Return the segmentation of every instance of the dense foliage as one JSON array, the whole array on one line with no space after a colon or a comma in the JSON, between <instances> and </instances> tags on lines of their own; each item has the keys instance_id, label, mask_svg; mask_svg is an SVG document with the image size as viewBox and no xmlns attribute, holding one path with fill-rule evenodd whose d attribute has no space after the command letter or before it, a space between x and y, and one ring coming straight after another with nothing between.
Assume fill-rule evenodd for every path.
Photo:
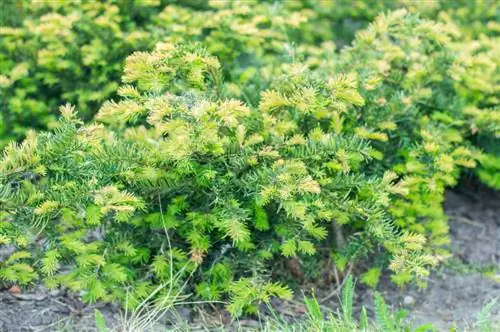
<instances>
[{"instance_id":1,"label":"dense foliage","mask_svg":"<svg viewBox=\"0 0 500 332\"><path fill-rule=\"evenodd\" d=\"M17 248L0 266L0 280L25 285L41 277L50 288L60 286L83 292L85 300L119 301L133 308L153 294L169 303L177 293L192 292L209 301L230 298L229 310L236 315L273 296L291 297L290 289L275 280L275 262L314 255L343 269L361 260L371 264L361 280L375 286L382 270L388 268L393 281L399 284L415 281L422 284L430 268L447 255L448 225L441 205L445 188L456 184L462 170L481 166L477 174L489 186L500 188L498 29L489 5L464 2L456 6L440 1L427 6L402 2L380 2L373 8L362 2L339 11L323 2L244 3L217 2L170 5L144 1L110 3L76 1L74 7L61 2L23 3L24 20L0 29L1 144L28 134L22 143L9 142L0 161L0 244ZM382 8L405 7L422 15L403 9L383 13L367 24ZM52 128L50 132L26 132L27 127ZM53 111L68 101L77 106L62 106L59 121ZM355 32L350 19L367 28ZM336 52L335 43L349 45Z\"/></svg>"},{"instance_id":2,"label":"dense foliage","mask_svg":"<svg viewBox=\"0 0 500 332\"><path fill-rule=\"evenodd\" d=\"M487 1L478 4L470 1L454 4L448 2L364 1L349 2L307 1L290 1L271 3L248 2L244 4L228 1L187 1L177 5L158 0L148 1L117 0L113 1L14 1L8 0L1 3L3 15L0 20L0 96L2 96L0 126L0 146L4 146L12 138L21 138L28 128L51 128L55 121L58 107L68 101L77 106L82 117L88 120L96 111L99 104L115 94L124 59L134 50L151 50L158 41L202 41L209 51L221 60L231 81L239 83L232 88L253 98L253 88L261 79L255 76L255 69L277 63L292 56L295 60L306 60L316 65L331 57L336 45L341 46L350 43L356 30L364 27L379 13L387 9L405 7L433 18L446 9L445 19L451 18L468 27L467 32L476 38L487 29L490 36L498 32L496 7ZM474 30L469 29L469 20L473 20Z\"/></svg>"},{"instance_id":3,"label":"dense foliage","mask_svg":"<svg viewBox=\"0 0 500 332\"><path fill-rule=\"evenodd\" d=\"M12 2L12 6L20 7L18 13L24 20L17 25L0 27L0 136L0 145L5 145L9 139L22 137L28 128L51 128L56 121L56 109L67 101L79 106L83 118L89 119L101 102L115 93L122 68L123 59L135 50L151 48L155 43L143 29L136 28L141 24L141 14L146 15L150 4L146 1L137 1L132 8L123 6L126 1L122 1L122 7L95 1L77 2L75 6L61 1L35 1L31 2ZM8 2L2 2L2 6L7 6Z\"/></svg>"}]
</instances>

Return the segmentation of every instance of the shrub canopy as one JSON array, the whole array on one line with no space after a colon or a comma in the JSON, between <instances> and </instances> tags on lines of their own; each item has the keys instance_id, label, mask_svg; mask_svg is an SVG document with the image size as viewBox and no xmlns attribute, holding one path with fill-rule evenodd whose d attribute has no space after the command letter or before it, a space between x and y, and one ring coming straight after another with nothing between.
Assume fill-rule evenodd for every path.
<instances>
[{"instance_id":1,"label":"shrub canopy","mask_svg":"<svg viewBox=\"0 0 500 332\"><path fill-rule=\"evenodd\" d=\"M160 6L156 3L119 1L115 4L82 2L75 6L49 2L26 7L24 20L1 28L0 89L3 98L0 130L6 139L28 135L22 143L9 142L0 161L0 243L17 249L0 266L0 280L25 285L41 277L49 287L61 286L83 293L85 300L119 301L133 308L153 293L158 298L173 302L172 292L194 292L204 300L230 299L229 310L236 315L273 296L291 297L290 289L277 281L276 262L297 259L307 265L307 255L333 261L340 270L363 260L364 282L375 286L382 270L387 268L397 285L415 281L422 285L431 268L447 255L448 228L442 205L444 189L457 183L461 170L480 166L478 176L491 187L500 187L498 145L500 122L498 107L498 29L487 6L470 12L476 28L469 32L463 8L440 3L426 9L396 1L378 5L410 8L380 14L367 25L378 10L356 1L362 10L342 11L326 10L323 3L296 2L244 4L216 3ZM353 42L336 53L333 38L350 39L351 30L338 37L330 27L355 18L367 27L356 32ZM26 132L28 126L53 128L50 132ZM70 100L75 106L62 105L58 121L52 110Z\"/></svg>"}]
</instances>

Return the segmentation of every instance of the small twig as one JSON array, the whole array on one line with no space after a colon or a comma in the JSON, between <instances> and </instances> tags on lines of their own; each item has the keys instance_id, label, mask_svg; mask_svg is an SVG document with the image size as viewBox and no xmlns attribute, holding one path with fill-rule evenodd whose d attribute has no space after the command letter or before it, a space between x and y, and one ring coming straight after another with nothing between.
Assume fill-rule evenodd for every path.
<instances>
[{"instance_id":1,"label":"small twig","mask_svg":"<svg viewBox=\"0 0 500 332\"><path fill-rule=\"evenodd\" d=\"M337 249L342 249L345 245L345 240L343 234L342 225L337 223L334 219L332 222L332 227L334 232Z\"/></svg>"},{"instance_id":2,"label":"small twig","mask_svg":"<svg viewBox=\"0 0 500 332\"><path fill-rule=\"evenodd\" d=\"M319 303L323 303L339 293L347 279L347 277L351 272L353 266L354 265L350 264L347 270L346 276L338 287L334 289L335 290L323 298L319 300ZM337 268L335 266L335 276L337 280L338 278Z\"/></svg>"},{"instance_id":3,"label":"small twig","mask_svg":"<svg viewBox=\"0 0 500 332\"><path fill-rule=\"evenodd\" d=\"M457 216L452 219L455 221L461 223L465 223L479 228L484 229L485 225L478 222L476 222L467 218L459 216Z\"/></svg>"},{"instance_id":4,"label":"small twig","mask_svg":"<svg viewBox=\"0 0 500 332\"><path fill-rule=\"evenodd\" d=\"M334 275L336 283L336 285L339 285L340 284L340 280L337 267L334 264Z\"/></svg>"},{"instance_id":5,"label":"small twig","mask_svg":"<svg viewBox=\"0 0 500 332\"><path fill-rule=\"evenodd\" d=\"M30 328L35 331L47 331L49 327L50 328L54 326L56 326L60 323L65 322L65 324L64 326L66 327L68 323L73 317L70 315L68 316L63 318L55 322L48 325L40 325L36 326L30 325Z\"/></svg>"},{"instance_id":6,"label":"small twig","mask_svg":"<svg viewBox=\"0 0 500 332\"><path fill-rule=\"evenodd\" d=\"M27 301L32 301L30 300L39 301L46 299L47 297L46 295L42 294L43 295L29 294L22 294L10 293L10 295L20 300Z\"/></svg>"},{"instance_id":7,"label":"small twig","mask_svg":"<svg viewBox=\"0 0 500 332\"><path fill-rule=\"evenodd\" d=\"M71 313L72 312L78 312L80 311L76 309L72 306L68 304L62 302L56 299L50 299L53 301L69 309Z\"/></svg>"}]
</instances>

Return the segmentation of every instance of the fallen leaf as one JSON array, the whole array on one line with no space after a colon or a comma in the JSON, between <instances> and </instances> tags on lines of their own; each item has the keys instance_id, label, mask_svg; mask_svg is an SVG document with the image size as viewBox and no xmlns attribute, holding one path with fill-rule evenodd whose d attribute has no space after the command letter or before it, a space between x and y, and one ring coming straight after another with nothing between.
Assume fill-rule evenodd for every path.
<instances>
[{"instance_id":1,"label":"fallen leaf","mask_svg":"<svg viewBox=\"0 0 500 332\"><path fill-rule=\"evenodd\" d=\"M18 285L15 285L11 286L8 290L8 292L11 294L20 294L21 292L21 290L19 286Z\"/></svg>"}]
</instances>

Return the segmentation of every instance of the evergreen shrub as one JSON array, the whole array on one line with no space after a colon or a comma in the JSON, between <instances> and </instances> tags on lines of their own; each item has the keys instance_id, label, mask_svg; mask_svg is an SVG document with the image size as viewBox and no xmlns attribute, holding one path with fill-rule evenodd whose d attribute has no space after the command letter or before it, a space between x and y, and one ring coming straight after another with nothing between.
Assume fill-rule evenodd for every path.
<instances>
[{"instance_id":1,"label":"evergreen shrub","mask_svg":"<svg viewBox=\"0 0 500 332\"><path fill-rule=\"evenodd\" d=\"M325 82L310 83L297 76L287 80L289 87L264 91L258 107L253 108L239 100L220 98L220 63L200 46L161 43L153 53L135 53L127 59L123 77L124 85L118 90L123 99L104 103L96 117L100 123L83 125L70 105L61 108L62 118L53 133L34 134L21 144L12 143L6 149L0 168L2 172L3 242L26 246L2 264L2 279L25 284L40 275L50 287L63 286L76 291L84 291L86 300L119 300L130 305L137 303L176 269L181 269L197 281L196 291L204 298L214 300L229 292L233 294L230 310L236 314L256 300L268 300L270 295L290 296L288 288L266 281L265 267L278 256L314 255L320 246L327 245L334 221L358 236L362 246L383 249L391 256L394 272L423 278L436 259L424 251L425 237L395 228L389 212L392 201L407 193L406 183L390 170L377 177L361 171L376 152L366 139L338 128L332 130L332 121L339 121L338 111L354 111L365 104L356 88L357 83L350 75L340 74ZM132 285L132 295L116 287L117 282ZM240 265L243 260L252 270ZM58 268L70 265L70 270Z\"/></svg>"},{"instance_id":2,"label":"evergreen shrub","mask_svg":"<svg viewBox=\"0 0 500 332\"><path fill-rule=\"evenodd\" d=\"M1 84L3 137L28 135L22 143L9 142L0 161L0 243L17 249L0 264L0 281L25 285L40 279L49 287L64 287L83 294L85 301L117 301L133 309L153 294L160 303L173 302L173 293L192 293L207 301L227 300L230 313L256 312L258 302L268 302L272 295L290 299L292 290L277 278L279 262L316 257L322 262L332 261L340 271L362 260L363 282L374 287L384 269L398 285L414 281L422 285L431 268L447 255L448 227L442 206L445 188L455 185L462 171L481 165L477 173L484 182L498 188L498 60L494 25L488 24L488 33L465 34L466 24L459 9L449 7L449 15L437 14L444 3L425 14L437 18L434 22L402 9L379 15L367 28L357 32L351 45L337 52L324 28L332 17L315 3L234 5L229 2L164 6L148 2L82 3L75 9L42 2L19 27L1 27ZM52 110L69 99L77 106L63 105L59 121ZM123 57L135 50L124 62L121 87L117 83ZM47 132L25 132L31 126L53 128ZM488 19L474 12L480 23Z\"/></svg>"}]
</instances>

